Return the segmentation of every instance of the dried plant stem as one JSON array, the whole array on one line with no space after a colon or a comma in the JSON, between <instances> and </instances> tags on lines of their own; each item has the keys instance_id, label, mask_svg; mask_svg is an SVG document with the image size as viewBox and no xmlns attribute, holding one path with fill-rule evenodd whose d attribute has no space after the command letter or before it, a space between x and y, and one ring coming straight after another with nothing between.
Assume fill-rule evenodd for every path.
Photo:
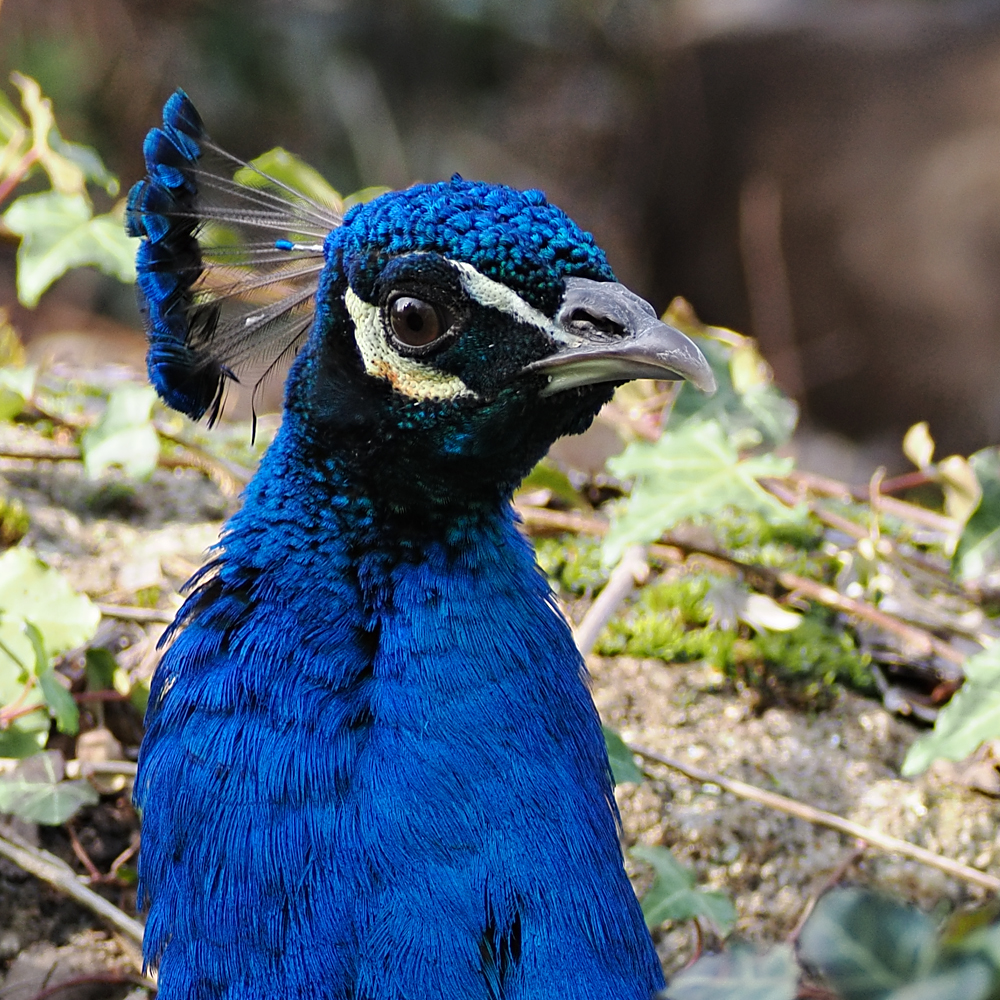
<instances>
[{"instance_id":1,"label":"dried plant stem","mask_svg":"<svg viewBox=\"0 0 1000 1000\"><path fill-rule=\"evenodd\" d=\"M573 635L582 655L586 656L592 649L601 632L637 584L641 585L649 577L649 567L645 559L645 552L642 546L635 545L628 548L613 571L608 581L588 610Z\"/></svg>"},{"instance_id":2,"label":"dried plant stem","mask_svg":"<svg viewBox=\"0 0 1000 1000\"><path fill-rule=\"evenodd\" d=\"M100 916L128 938L141 944L143 933L143 925L81 883L75 872L59 858L12 835L0 836L0 855L73 898L77 902Z\"/></svg>"},{"instance_id":3,"label":"dried plant stem","mask_svg":"<svg viewBox=\"0 0 1000 1000\"><path fill-rule=\"evenodd\" d=\"M773 572L774 579L787 590L798 592L826 606L850 615L863 618L875 625L902 638L915 656L926 656L934 653L951 662L960 665L964 664L967 656L927 631L909 624L866 603L849 598L830 587L786 571ZM755 571L770 575L767 570L749 567ZM717 558L727 558L718 554Z\"/></svg>"},{"instance_id":4,"label":"dried plant stem","mask_svg":"<svg viewBox=\"0 0 1000 1000\"><path fill-rule=\"evenodd\" d=\"M168 624L174 621L176 612L168 610L153 609L133 606L97 603L97 607L103 615L121 620L145 623L163 623Z\"/></svg>"},{"instance_id":5,"label":"dried plant stem","mask_svg":"<svg viewBox=\"0 0 1000 1000\"><path fill-rule=\"evenodd\" d=\"M234 464L217 458L202 450L190 445L179 445L171 453L160 453L158 465L164 468L192 468L203 473L227 496L234 496L252 478L252 472ZM8 447L0 451L0 459L34 461L83 461L80 449L72 445L51 444L33 447L15 448Z\"/></svg>"},{"instance_id":6,"label":"dried plant stem","mask_svg":"<svg viewBox=\"0 0 1000 1000\"><path fill-rule=\"evenodd\" d=\"M667 766L698 782L715 785L741 798L758 803L808 822L830 828L888 852L902 855L994 892L1000 891L1000 879L967 865L955 861L910 843L779 794L762 790L744 782L715 775L648 748L631 744L628 749L646 759Z\"/></svg>"},{"instance_id":7,"label":"dried plant stem","mask_svg":"<svg viewBox=\"0 0 1000 1000\"><path fill-rule=\"evenodd\" d=\"M880 511L903 520L919 524L930 529L947 534L955 530L956 523L953 519L946 516L886 495L883 491L885 484L883 480L879 492L872 498ZM815 493L839 499L845 502L858 501L865 502L870 500L870 494L868 486L855 488L838 481L812 473L793 471L788 478L798 485Z\"/></svg>"}]
</instances>

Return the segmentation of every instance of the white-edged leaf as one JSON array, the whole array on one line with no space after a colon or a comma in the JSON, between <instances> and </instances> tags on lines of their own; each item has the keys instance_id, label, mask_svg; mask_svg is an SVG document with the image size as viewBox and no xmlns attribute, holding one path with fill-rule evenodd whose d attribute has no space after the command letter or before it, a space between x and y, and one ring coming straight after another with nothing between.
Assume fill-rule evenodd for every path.
<instances>
[{"instance_id":1,"label":"white-edged leaf","mask_svg":"<svg viewBox=\"0 0 1000 1000\"><path fill-rule=\"evenodd\" d=\"M792 467L792 461L770 454L741 458L718 422L688 420L678 430L665 432L656 443L634 442L619 456L609 461L609 469L619 478L636 478L631 497L617 509L603 547L603 558L607 565L615 564L629 545L650 543L680 522L691 519L702 519L727 507L756 512L774 520L799 521L805 516L804 510L788 508L759 485L757 478L786 476Z\"/></svg>"}]
</instances>

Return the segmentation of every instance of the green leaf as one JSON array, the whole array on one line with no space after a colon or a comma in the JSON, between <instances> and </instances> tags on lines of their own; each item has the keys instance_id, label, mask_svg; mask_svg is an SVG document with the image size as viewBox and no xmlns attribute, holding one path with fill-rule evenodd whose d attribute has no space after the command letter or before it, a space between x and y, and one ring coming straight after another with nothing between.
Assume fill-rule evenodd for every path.
<instances>
[{"instance_id":1,"label":"green leaf","mask_svg":"<svg viewBox=\"0 0 1000 1000\"><path fill-rule=\"evenodd\" d=\"M727 934L735 924L736 912L731 900L724 893L695 889L695 875L678 862L667 848L638 845L629 853L653 866L655 874L653 885L642 900L642 909L647 925L653 928L668 920L686 920L701 918L712 924L722 936Z\"/></svg>"},{"instance_id":2,"label":"green leaf","mask_svg":"<svg viewBox=\"0 0 1000 1000\"><path fill-rule=\"evenodd\" d=\"M114 655L104 647L94 647L86 649L85 660L85 669L87 681L87 690L92 691L109 690L113 688L113 678L118 667Z\"/></svg>"},{"instance_id":3,"label":"green leaf","mask_svg":"<svg viewBox=\"0 0 1000 1000\"><path fill-rule=\"evenodd\" d=\"M615 784L628 783L641 783L645 780L643 773L636 764L632 753L618 734L606 727L602 727L613 777Z\"/></svg>"},{"instance_id":4,"label":"green leaf","mask_svg":"<svg viewBox=\"0 0 1000 1000\"><path fill-rule=\"evenodd\" d=\"M17 278L18 298L27 308L34 308L45 290L58 278L71 268L92 265L126 283L135 281L134 259L138 240L127 236L118 217L112 214L94 217L85 194L63 194L53 190L19 197L3 216L4 225L22 238L17 253Z\"/></svg>"},{"instance_id":5,"label":"green leaf","mask_svg":"<svg viewBox=\"0 0 1000 1000\"><path fill-rule=\"evenodd\" d=\"M100 612L85 595L75 593L63 576L40 561L30 549L14 548L0 555L0 636L18 655L24 663L34 662L35 651L22 625L29 620L38 630L49 655L57 655L84 644L95 634L100 618ZM8 641L16 636L16 642Z\"/></svg>"},{"instance_id":6,"label":"green leaf","mask_svg":"<svg viewBox=\"0 0 1000 1000\"><path fill-rule=\"evenodd\" d=\"M76 732L78 714L76 705L52 672L49 657L84 644L95 634L101 614L86 596L76 594L60 574L41 563L29 549L14 548L0 556L0 707L16 704L22 709L37 706L38 710L15 718L8 727L0 731L0 757L23 757L35 753L45 744L50 725L46 707L55 716L59 729L65 732ZM33 676L37 684L29 689Z\"/></svg>"},{"instance_id":7,"label":"green leaf","mask_svg":"<svg viewBox=\"0 0 1000 1000\"><path fill-rule=\"evenodd\" d=\"M8 549L0 558L0 612L3 616L2 626L16 620L20 647L25 663L34 660L34 650L21 628L21 622L31 621L42 635L46 650L54 656L82 645L94 636L101 614L85 595L76 593L63 575L45 565L30 549Z\"/></svg>"},{"instance_id":8,"label":"green leaf","mask_svg":"<svg viewBox=\"0 0 1000 1000\"><path fill-rule=\"evenodd\" d=\"M989 965L984 961L973 959L966 961L959 966L943 970L930 975L926 978L899 988L888 994L886 1000L985 1000L992 996L993 976Z\"/></svg>"},{"instance_id":9,"label":"green leaf","mask_svg":"<svg viewBox=\"0 0 1000 1000\"><path fill-rule=\"evenodd\" d=\"M62 755L55 751L37 753L23 761L9 773L0 775L0 813L13 814L28 822L50 825L61 825L83 806L96 804L100 797L87 780L64 781Z\"/></svg>"},{"instance_id":10,"label":"green leaf","mask_svg":"<svg viewBox=\"0 0 1000 1000\"><path fill-rule=\"evenodd\" d=\"M994 447L980 451L970 456L969 462L979 483L982 493L979 503L969 518L959 539L953 559L952 568L957 578L963 582L981 578L1000 565L1000 451Z\"/></svg>"},{"instance_id":11,"label":"green leaf","mask_svg":"<svg viewBox=\"0 0 1000 1000\"><path fill-rule=\"evenodd\" d=\"M36 671L39 687L59 732L75 735L79 728L79 710L69 691L63 685L49 663L40 631L31 622L25 622L25 629L36 653Z\"/></svg>"},{"instance_id":12,"label":"green leaf","mask_svg":"<svg viewBox=\"0 0 1000 1000\"><path fill-rule=\"evenodd\" d=\"M739 337L737 346L687 329L711 365L718 385L716 393L709 398L687 383L682 384L670 415L671 428L676 428L689 420L718 422L730 440L748 446L764 445L774 448L788 441L794 431L798 417L798 405L773 384L769 370L749 338Z\"/></svg>"},{"instance_id":13,"label":"green leaf","mask_svg":"<svg viewBox=\"0 0 1000 1000\"><path fill-rule=\"evenodd\" d=\"M649 543L683 520L704 518L728 507L741 511L755 511L772 520L801 521L805 510L790 509L762 488L756 480L762 477L782 477L790 471L793 462L768 454L742 459L717 421L689 421L676 430L665 432L656 443L634 442L619 456L608 461L609 469L619 478L637 477L630 499L618 508L603 547L603 557L606 564L615 565L628 545Z\"/></svg>"},{"instance_id":14,"label":"green leaf","mask_svg":"<svg viewBox=\"0 0 1000 1000\"><path fill-rule=\"evenodd\" d=\"M963 760L985 741L1000 737L1000 640L967 660L964 666L965 680L962 686L939 712L932 731L921 736L912 744L903 763L902 774L908 777L921 773L936 759Z\"/></svg>"},{"instance_id":15,"label":"green leaf","mask_svg":"<svg viewBox=\"0 0 1000 1000\"><path fill-rule=\"evenodd\" d=\"M798 969L792 947L781 943L762 955L744 946L737 945L720 954L704 956L672 979L663 996L668 1000L794 1000L797 994Z\"/></svg>"},{"instance_id":16,"label":"green leaf","mask_svg":"<svg viewBox=\"0 0 1000 1000\"><path fill-rule=\"evenodd\" d=\"M37 368L32 365L22 367L6 367L0 368L0 420L11 420L22 413L27 401L33 396Z\"/></svg>"},{"instance_id":17,"label":"green leaf","mask_svg":"<svg viewBox=\"0 0 1000 1000\"><path fill-rule=\"evenodd\" d=\"M57 128L54 124L50 130L48 139L51 149L65 159L76 165L83 173L85 179L100 186L112 197L116 197L120 188L118 178L108 171L96 150L88 146L63 139Z\"/></svg>"},{"instance_id":18,"label":"green leaf","mask_svg":"<svg viewBox=\"0 0 1000 1000\"><path fill-rule=\"evenodd\" d=\"M312 200L342 212L343 204L340 195L315 169L298 157L281 147L275 147L250 161L250 167L241 168L233 176L237 183L254 188L271 187L270 177Z\"/></svg>"},{"instance_id":19,"label":"green leaf","mask_svg":"<svg viewBox=\"0 0 1000 1000\"><path fill-rule=\"evenodd\" d=\"M151 421L152 407L157 395L151 387L123 384L113 391L101 420L81 437L81 448L87 473L90 478L98 478L112 465L121 465L129 475L136 478L147 478L155 468L159 458L160 441Z\"/></svg>"},{"instance_id":20,"label":"green leaf","mask_svg":"<svg viewBox=\"0 0 1000 1000\"><path fill-rule=\"evenodd\" d=\"M920 911L858 888L833 889L821 898L802 931L799 941L799 958L819 970L844 1000L898 1000L895 991L926 978L934 968L939 951L934 923Z\"/></svg>"}]
</instances>

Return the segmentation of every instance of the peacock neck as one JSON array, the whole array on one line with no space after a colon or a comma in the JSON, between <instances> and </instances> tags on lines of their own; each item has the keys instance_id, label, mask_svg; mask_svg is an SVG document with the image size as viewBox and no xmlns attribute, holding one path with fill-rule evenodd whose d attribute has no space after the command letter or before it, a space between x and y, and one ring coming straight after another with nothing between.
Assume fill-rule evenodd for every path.
<instances>
[{"instance_id":1,"label":"peacock neck","mask_svg":"<svg viewBox=\"0 0 1000 1000\"><path fill-rule=\"evenodd\" d=\"M533 554L517 533L508 489L475 483L465 495L446 487L433 496L425 486L385 481L385 462L374 447L349 446L333 452L320 449L296 420L287 418L246 493L242 509L229 521L224 533L222 564L281 582L286 599L333 573L355 581L359 602L369 603L368 588L379 589L399 568L423 563L430 559L452 561L460 572L502 559L535 576Z\"/></svg>"}]
</instances>

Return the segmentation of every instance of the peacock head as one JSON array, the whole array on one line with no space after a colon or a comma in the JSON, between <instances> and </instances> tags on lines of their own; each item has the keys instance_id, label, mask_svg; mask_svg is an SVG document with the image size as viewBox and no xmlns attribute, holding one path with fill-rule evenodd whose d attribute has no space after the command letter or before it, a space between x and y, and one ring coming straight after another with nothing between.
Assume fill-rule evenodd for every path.
<instances>
[{"instance_id":1,"label":"peacock head","mask_svg":"<svg viewBox=\"0 0 1000 1000\"><path fill-rule=\"evenodd\" d=\"M151 380L166 403L194 418L218 418L229 381L258 385L286 357L299 351L288 380L285 422L298 437L302 458L340 453L352 460L357 474L377 474L381 494L452 499L459 493L508 493L559 436L584 430L618 384L635 378L688 379L704 390L714 389L713 374L701 353L683 334L659 321L652 307L618 283L596 242L539 193L459 179L388 193L347 213L318 202L215 146L188 96L178 89L164 107L163 127L149 132L144 148L148 174L129 193L125 222L130 235L143 237L137 253L138 286L149 337L148 367Z\"/></svg>"},{"instance_id":2,"label":"peacock head","mask_svg":"<svg viewBox=\"0 0 1000 1000\"><path fill-rule=\"evenodd\" d=\"M688 379L704 390L714 390L713 372L687 336L661 322L650 305L618 283L596 241L538 192L454 179L391 193L353 209L325 241L325 266L317 298L317 319L289 382L288 405L333 444L358 436L404 471L408 482L439 479L451 489L455 479L512 488L559 436L584 431L618 385L633 378Z\"/></svg>"}]
</instances>

